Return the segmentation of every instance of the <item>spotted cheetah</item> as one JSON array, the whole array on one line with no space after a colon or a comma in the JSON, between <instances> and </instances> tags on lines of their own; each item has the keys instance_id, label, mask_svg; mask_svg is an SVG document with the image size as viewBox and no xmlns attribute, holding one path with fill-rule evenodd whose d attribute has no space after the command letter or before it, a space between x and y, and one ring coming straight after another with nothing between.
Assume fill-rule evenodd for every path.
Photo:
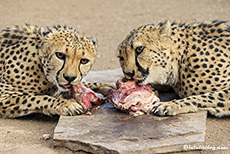
<instances>
[{"instance_id":1,"label":"spotted cheetah","mask_svg":"<svg viewBox=\"0 0 230 154\"><path fill-rule=\"evenodd\" d=\"M74 85L80 82L90 69L95 61L97 42L95 38L89 38L81 35L73 28L64 26L44 27L39 28L39 27L26 24L27 25L3 29L0 33L0 116L5 117L12 118L27 115L34 112L43 113L48 115L52 115L56 114L61 115L78 115L84 113L82 106L72 99L68 100L63 98L61 94L69 90ZM103 85L94 83L96 84L87 84L88 87L103 87Z\"/></svg>"},{"instance_id":2,"label":"spotted cheetah","mask_svg":"<svg viewBox=\"0 0 230 154\"><path fill-rule=\"evenodd\" d=\"M164 116L165 115L175 115L183 113L195 112L199 110L205 110L217 117L230 116L230 32L230 28L226 21L207 21L199 23L183 24L167 21L166 21L157 25L145 25L133 30L118 47L120 63L124 74L126 78L138 80L139 84L159 84L172 86L181 99L174 100L166 102L160 102L155 104L151 112L156 115Z\"/></svg>"}]
</instances>

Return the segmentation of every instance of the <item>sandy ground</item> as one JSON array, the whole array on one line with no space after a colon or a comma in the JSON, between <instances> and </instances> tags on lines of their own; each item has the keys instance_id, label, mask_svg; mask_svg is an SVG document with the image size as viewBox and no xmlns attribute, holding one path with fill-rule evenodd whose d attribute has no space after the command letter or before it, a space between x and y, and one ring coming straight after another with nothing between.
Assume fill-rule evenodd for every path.
<instances>
[{"instance_id":1,"label":"sandy ground","mask_svg":"<svg viewBox=\"0 0 230 154\"><path fill-rule=\"evenodd\" d=\"M93 36L97 38L99 42L98 54L93 70L102 70L118 68L119 66L116 51L118 45L132 29L144 24L153 23L157 23L166 19L173 21L188 22L194 22L206 20L229 20L230 10L230 0L178 0L102 0L41 0L37 1L33 0L0 0L0 28L27 23L40 26L51 26L57 24L66 25L74 27L87 36ZM52 145L52 139L46 141L42 139L42 134L49 134L52 136L55 127L58 121L58 117L49 117L41 115L33 115L17 119L0 119L0 153L7 154L25 154L29 153L34 154L71 154L74 153L64 148L54 148ZM188 152L185 154L191 154L226 153L230 153L230 120L229 118L219 119L208 117L207 124L206 145L212 147L228 147L229 150L205 150L197 152Z\"/></svg>"}]
</instances>

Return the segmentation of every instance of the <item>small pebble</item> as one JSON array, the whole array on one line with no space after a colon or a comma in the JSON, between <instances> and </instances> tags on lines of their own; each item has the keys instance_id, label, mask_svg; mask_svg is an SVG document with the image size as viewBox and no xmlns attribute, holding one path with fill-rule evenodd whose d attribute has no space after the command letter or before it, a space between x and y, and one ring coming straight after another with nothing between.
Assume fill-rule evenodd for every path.
<instances>
[{"instance_id":1,"label":"small pebble","mask_svg":"<svg viewBox=\"0 0 230 154\"><path fill-rule=\"evenodd\" d=\"M43 136L43 140L49 140L51 138L50 134L44 134Z\"/></svg>"}]
</instances>

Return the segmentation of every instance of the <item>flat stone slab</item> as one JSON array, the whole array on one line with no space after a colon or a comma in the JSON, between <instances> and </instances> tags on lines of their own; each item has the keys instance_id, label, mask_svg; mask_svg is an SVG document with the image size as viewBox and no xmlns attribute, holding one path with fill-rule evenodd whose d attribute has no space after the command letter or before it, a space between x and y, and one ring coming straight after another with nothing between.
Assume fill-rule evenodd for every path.
<instances>
[{"instance_id":1,"label":"flat stone slab","mask_svg":"<svg viewBox=\"0 0 230 154\"><path fill-rule=\"evenodd\" d=\"M135 118L114 108L111 104L106 103L98 107L94 107L92 110L92 115L84 115L72 117L66 116L61 116L54 132L53 142L55 146L61 146L66 147L74 151L84 151L99 154L110 154L117 153L121 154L142 153L146 154L155 153L162 153L180 151L184 151L184 145L195 145L198 147L204 144L206 127L206 117L207 113L203 111L203 112L184 114L171 117L161 117L150 115L143 115ZM87 81L96 82L101 79L107 81L105 77L108 72L104 71L99 71L99 73L93 72L88 76ZM160 99L165 101L170 100L176 97L176 95L172 93L164 93L160 95ZM119 70L109 71L112 75L108 78L113 82L120 78L118 72L113 76L114 72ZM96 78L98 74L100 74L100 78Z\"/></svg>"},{"instance_id":2,"label":"flat stone slab","mask_svg":"<svg viewBox=\"0 0 230 154\"><path fill-rule=\"evenodd\" d=\"M97 154L102 154L106 153L109 154L118 153L122 154L141 153L147 154L154 153L161 153L179 151L183 151L183 145L194 145L198 146L203 144L205 140L206 120L206 112L202 112L178 115L173 117L159 117L151 115L145 115L134 118L126 113L121 112L115 109L112 105L107 103L103 105L100 109L96 109L93 111L91 116L87 115L75 116L76 117L62 116L60 118L58 124L55 129L53 141L55 146L63 146L75 151L81 150Z\"/></svg>"}]
</instances>

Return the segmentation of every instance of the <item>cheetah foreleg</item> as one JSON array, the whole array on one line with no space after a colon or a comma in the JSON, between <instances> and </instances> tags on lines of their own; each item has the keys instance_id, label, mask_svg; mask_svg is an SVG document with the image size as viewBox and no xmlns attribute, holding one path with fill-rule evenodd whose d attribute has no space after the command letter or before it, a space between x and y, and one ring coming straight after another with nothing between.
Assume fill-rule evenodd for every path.
<instances>
[{"instance_id":1,"label":"cheetah foreleg","mask_svg":"<svg viewBox=\"0 0 230 154\"><path fill-rule=\"evenodd\" d=\"M161 102L154 104L154 106L151 112L156 115L162 116L171 115L178 115L176 114L195 112L200 110L204 110L208 111L211 115L213 115L217 117L229 116L230 114L230 97L228 93L230 91L226 90L221 90L223 91L205 93L205 94L193 96L188 97L183 99L175 100L168 102Z\"/></svg>"},{"instance_id":2,"label":"cheetah foreleg","mask_svg":"<svg viewBox=\"0 0 230 154\"><path fill-rule=\"evenodd\" d=\"M0 97L2 101L1 100L0 107L0 114L2 117L11 118L19 117L33 113L43 113L47 115L56 115L54 114L70 116L79 115L85 112L82 106L73 99L68 100L64 99L60 96L59 98L55 98L47 95L38 96L38 95L34 96L30 95L20 95L20 96L13 95L2 98L4 97Z\"/></svg>"}]
</instances>

